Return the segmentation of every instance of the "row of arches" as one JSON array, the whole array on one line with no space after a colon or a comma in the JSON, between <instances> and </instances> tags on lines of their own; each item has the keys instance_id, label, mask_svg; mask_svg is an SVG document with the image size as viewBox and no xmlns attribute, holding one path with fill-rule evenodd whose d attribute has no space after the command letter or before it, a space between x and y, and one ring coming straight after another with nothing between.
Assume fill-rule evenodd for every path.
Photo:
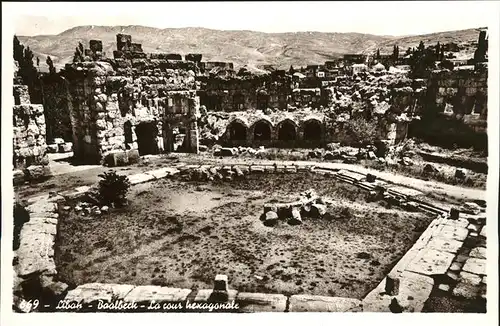
<instances>
[{"instance_id":1,"label":"row of arches","mask_svg":"<svg viewBox=\"0 0 500 326\"><path fill-rule=\"evenodd\" d=\"M307 141L319 141L322 139L323 125L319 120L315 119L305 120L300 128L295 121L288 119L286 119L278 123L275 128L273 126L268 120L262 119L256 122L248 128L245 123L238 119L236 119L227 126L228 139L234 141L243 141L247 140L262 141L278 140L279 141L295 141L299 139ZM301 137L299 137L299 130L303 131Z\"/></svg>"}]
</instances>

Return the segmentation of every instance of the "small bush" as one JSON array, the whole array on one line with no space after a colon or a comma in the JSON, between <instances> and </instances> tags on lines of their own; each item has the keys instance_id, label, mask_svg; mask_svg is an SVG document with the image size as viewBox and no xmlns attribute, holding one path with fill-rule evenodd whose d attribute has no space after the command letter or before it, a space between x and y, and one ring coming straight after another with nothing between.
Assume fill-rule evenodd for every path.
<instances>
[{"instance_id":1,"label":"small bush","mask_svg":"<svg viewBox=\"0 0 500 326\"><path fill-rule=\"evenodd\" d=\"M102 203L105 204L117 206L123 206L126 202L126 195L129 190L130 186L130 182L127 176L117 175L115 171L114 170L98 175L101 179L99 182L99 196Z\"/></svg>"}]
</instances>

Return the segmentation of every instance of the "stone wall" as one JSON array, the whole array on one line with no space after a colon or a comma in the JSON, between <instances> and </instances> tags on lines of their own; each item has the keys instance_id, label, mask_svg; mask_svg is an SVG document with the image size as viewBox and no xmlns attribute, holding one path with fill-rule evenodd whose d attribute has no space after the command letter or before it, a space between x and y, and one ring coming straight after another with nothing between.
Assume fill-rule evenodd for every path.
<instances>
[{"instance_id":1,"label":"stone wall","mask_svg":"<svg viewBox=\"0 0 500 326\"><path fill-rule=\"evenodd\" d=\"M198 78L201 84L199 93L201 102L209 111L222 111L226 112L241 111L256 109L264 110L268 109L278 109L283 110L287 108L287 103L290 93L290 84L287 78L280 77L274 78L270 76L250 76L248 77L222 78L212 77L202 77Z\"/></svg>"},{"instance_id":2,"label":"stone wall","mask_svg":"<svg viewBox=\"0 0 500 326\"><path fill-rule=\"evenodd\" d=\"M487 71L483 70L459 70L457 71L443 71L433 73L428 81L427 105L422 117L422 121L415 126L416 134L426 139L430 142L446 145L471 146L481 149L487 148Z\"/></svg>"},{"instance_id":3,"label":"stone wall","mask_svg":"<svg viewBox=\"0 0 500 326\"><path fill-rule=\"evenodd\" d=\"M177 134L184 134L185 143L180 146L183 151L198 152L198 132L196 122L199 106L199 100L196 93L195 71L187 68L196 69L196 62L174 61L163 59L131 58L120 58L101 61L91 61L67 65L60 75L62 86L56 89L44 88L51 94L56 93L60 103L66 103L71 123L75 158L90 162L100 162L109 154L127 151L137 151L141 154L154 154L173 150ZM123 53L137 53L123 50L127 42L125 38L125 45L121 44Z\"/></svg>"},{"instance_id":4,"label":"stone wall","mask_svg":"<svg viewBox=\"0 0 500 326\"><path fill-rule=\"evenodd\" d=\"M46 130L43 104L31 104L27 85L14 85L14 103L16 103L13 107L13 149L14 183L19 183L25 180L36 180L48 175L50 171L47 166L48 165L47 148L45 136Z\"/></svg>"}]
</instances>

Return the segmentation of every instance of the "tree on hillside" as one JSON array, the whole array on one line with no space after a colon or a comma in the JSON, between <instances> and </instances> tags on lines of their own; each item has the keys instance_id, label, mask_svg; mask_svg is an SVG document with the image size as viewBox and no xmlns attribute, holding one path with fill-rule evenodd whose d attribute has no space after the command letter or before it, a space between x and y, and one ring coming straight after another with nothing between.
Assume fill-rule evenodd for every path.
<instances>
[{"instance_id":1,"label":"tree on hillside","mask_svg":"<svg viewBox=\"0 0 500 326\"><path fill-rule=\"evenodd\" d=\"M14 60L16 60L21 66L23 59L24 61L24 47L20 42L17 37L18 36L14 36L14 41L13 39L14 45L13 49L14 51Z\"/></svg>"},{"instance_id":2,"label":"tree on hillside","mask_svg":"<svg viewBox=\"0 0 500 326\"><path fill-rule=\"evenodd\" d=\"M393 59L396 60L399 58L399 46L395 45L394 44L393 53Z\"/></svg>"},{"instance_id":3,"label":"tree on hillside","mask_svg":"<svg viewBox=\"0 0 500 326\"><path fill-rule=\"evenodd\" d=\"M73 60L73 63L83 62L84 60L84 47L82 43L80 41L75 49Z\"/></svg>"},{"instance_id":4,"label":"tree on hillside","mask_svg":"<svg viewBox=\"0 0 500 326\"><path fill-rule=\"evenodd\" d=\"M49 57L51 56L47 56L46 63L48 65L49 69L49 74L55 74L56 72L56 70L53 64L53 62L51 58Z\"/></svg>"},{"instance_id":5,"label":"tree on hillside","mask_svg":"<svg viewBox=\"0 0 500 326\"><path fill-rule=\"evenodd\" d=\"M295 72L295 68L294 70L293 65L291 65L288 73L291 75L293 75Z\"/></svg>"},{"instance_id":6,"label":"tree on hillside","mask_svg":"<svg viewBox=\"0 0 500 326\"><path fill-rule=\"evenodd\" d=\"M421 52L421 53L425 51L425 46L423 42L424 41L420 41L420 42L417 48L417 52Z\"/></svg>"},{"instance_id":7,"label":"tree on hillside","mask_svg":"<svg viewBox=\"0 0 500 326\"><path fill-rule=\"evenodd\" d=\"M439 40L438 43L437 42L435 51L436 55L436 59L438 60L442 60L440 58L441 48Z\"/></svg>"},{"instance_id":8,"label":"tree on hillside","mask_svg":"<svg viewBox=\"0 0 500 326\"><path fill-rule=\"evenodd\" d=\"M28 86L29 91L31 99L33 103L39 103L40 99L35 95L35 84L39 82L38 70L36 68L33 61L34 55L32 51L29 47L25 47L21 44L16 36L14 36L13 43L14 47L13 52L13 58L17 61L19 66L18 75L21 79L23 84Z\"/></svg>"},{"instance_id":9,"label":"tree on hillside","mask_svg":"<svg viewBox=\"0 0 500 326\"><path fill-rule=\"evenodd\" d=\"M37 55L36 61L37 67L39 67L40 61L39 57Z\"/></svg>"},{"instance_id":10,"label":"tree on hillside","mask_svg":"<svg viewBox=\"0 0 500 326\"><path fill-rule=\"evenodd\" d=\"M375 58L378 59L380 59L380 49L377 49L376 56Z\"/></svg>"},{"instance_id":11,"label":"tree on hillside","mask_svg":"<svg viewBox=\"0 0 500 326\"><path fill-rule=\"evenodd\" d=\"M424 43L421 41L417 49L411 56L409 61L410 67L410 78L427 78L431 70L433 69L436 59L435 51L430 49L431 48L426 49Z\"/></svg>"}]
</instances>

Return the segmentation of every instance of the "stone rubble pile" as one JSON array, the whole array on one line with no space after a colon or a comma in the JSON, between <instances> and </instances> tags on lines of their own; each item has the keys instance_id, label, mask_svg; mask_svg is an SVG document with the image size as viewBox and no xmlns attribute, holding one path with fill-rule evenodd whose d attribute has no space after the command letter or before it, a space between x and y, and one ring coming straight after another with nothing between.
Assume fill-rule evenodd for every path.
<instances>
[{"instance_id":1,"label":"stone rubble pile","mask_svg":"<svg viewBox=\"0 0 500 326\"><path fill-rule=\"evenodd\" d=\"M52 143L47 145L47 152L50 153L68 153L73 151L73 146L72 142L66 142L61 138L55 138Z\"/></svg>"},{"instance_id":2,"label":"stone rubble pile","mask_svg":"<svg viewBox=\"0 0 500 326\"><path fill-rule=\"evenodd\" d=\"M268 203L264 205L264 211L260 218L265 226L275 226L279 220L284 220L291 225L298 225L302 224L304 218L322 218L331 217L326 201L318 195L314 189L310 189L301 193L297 201L286 203Z\"/></svg>"}]
</instances>

